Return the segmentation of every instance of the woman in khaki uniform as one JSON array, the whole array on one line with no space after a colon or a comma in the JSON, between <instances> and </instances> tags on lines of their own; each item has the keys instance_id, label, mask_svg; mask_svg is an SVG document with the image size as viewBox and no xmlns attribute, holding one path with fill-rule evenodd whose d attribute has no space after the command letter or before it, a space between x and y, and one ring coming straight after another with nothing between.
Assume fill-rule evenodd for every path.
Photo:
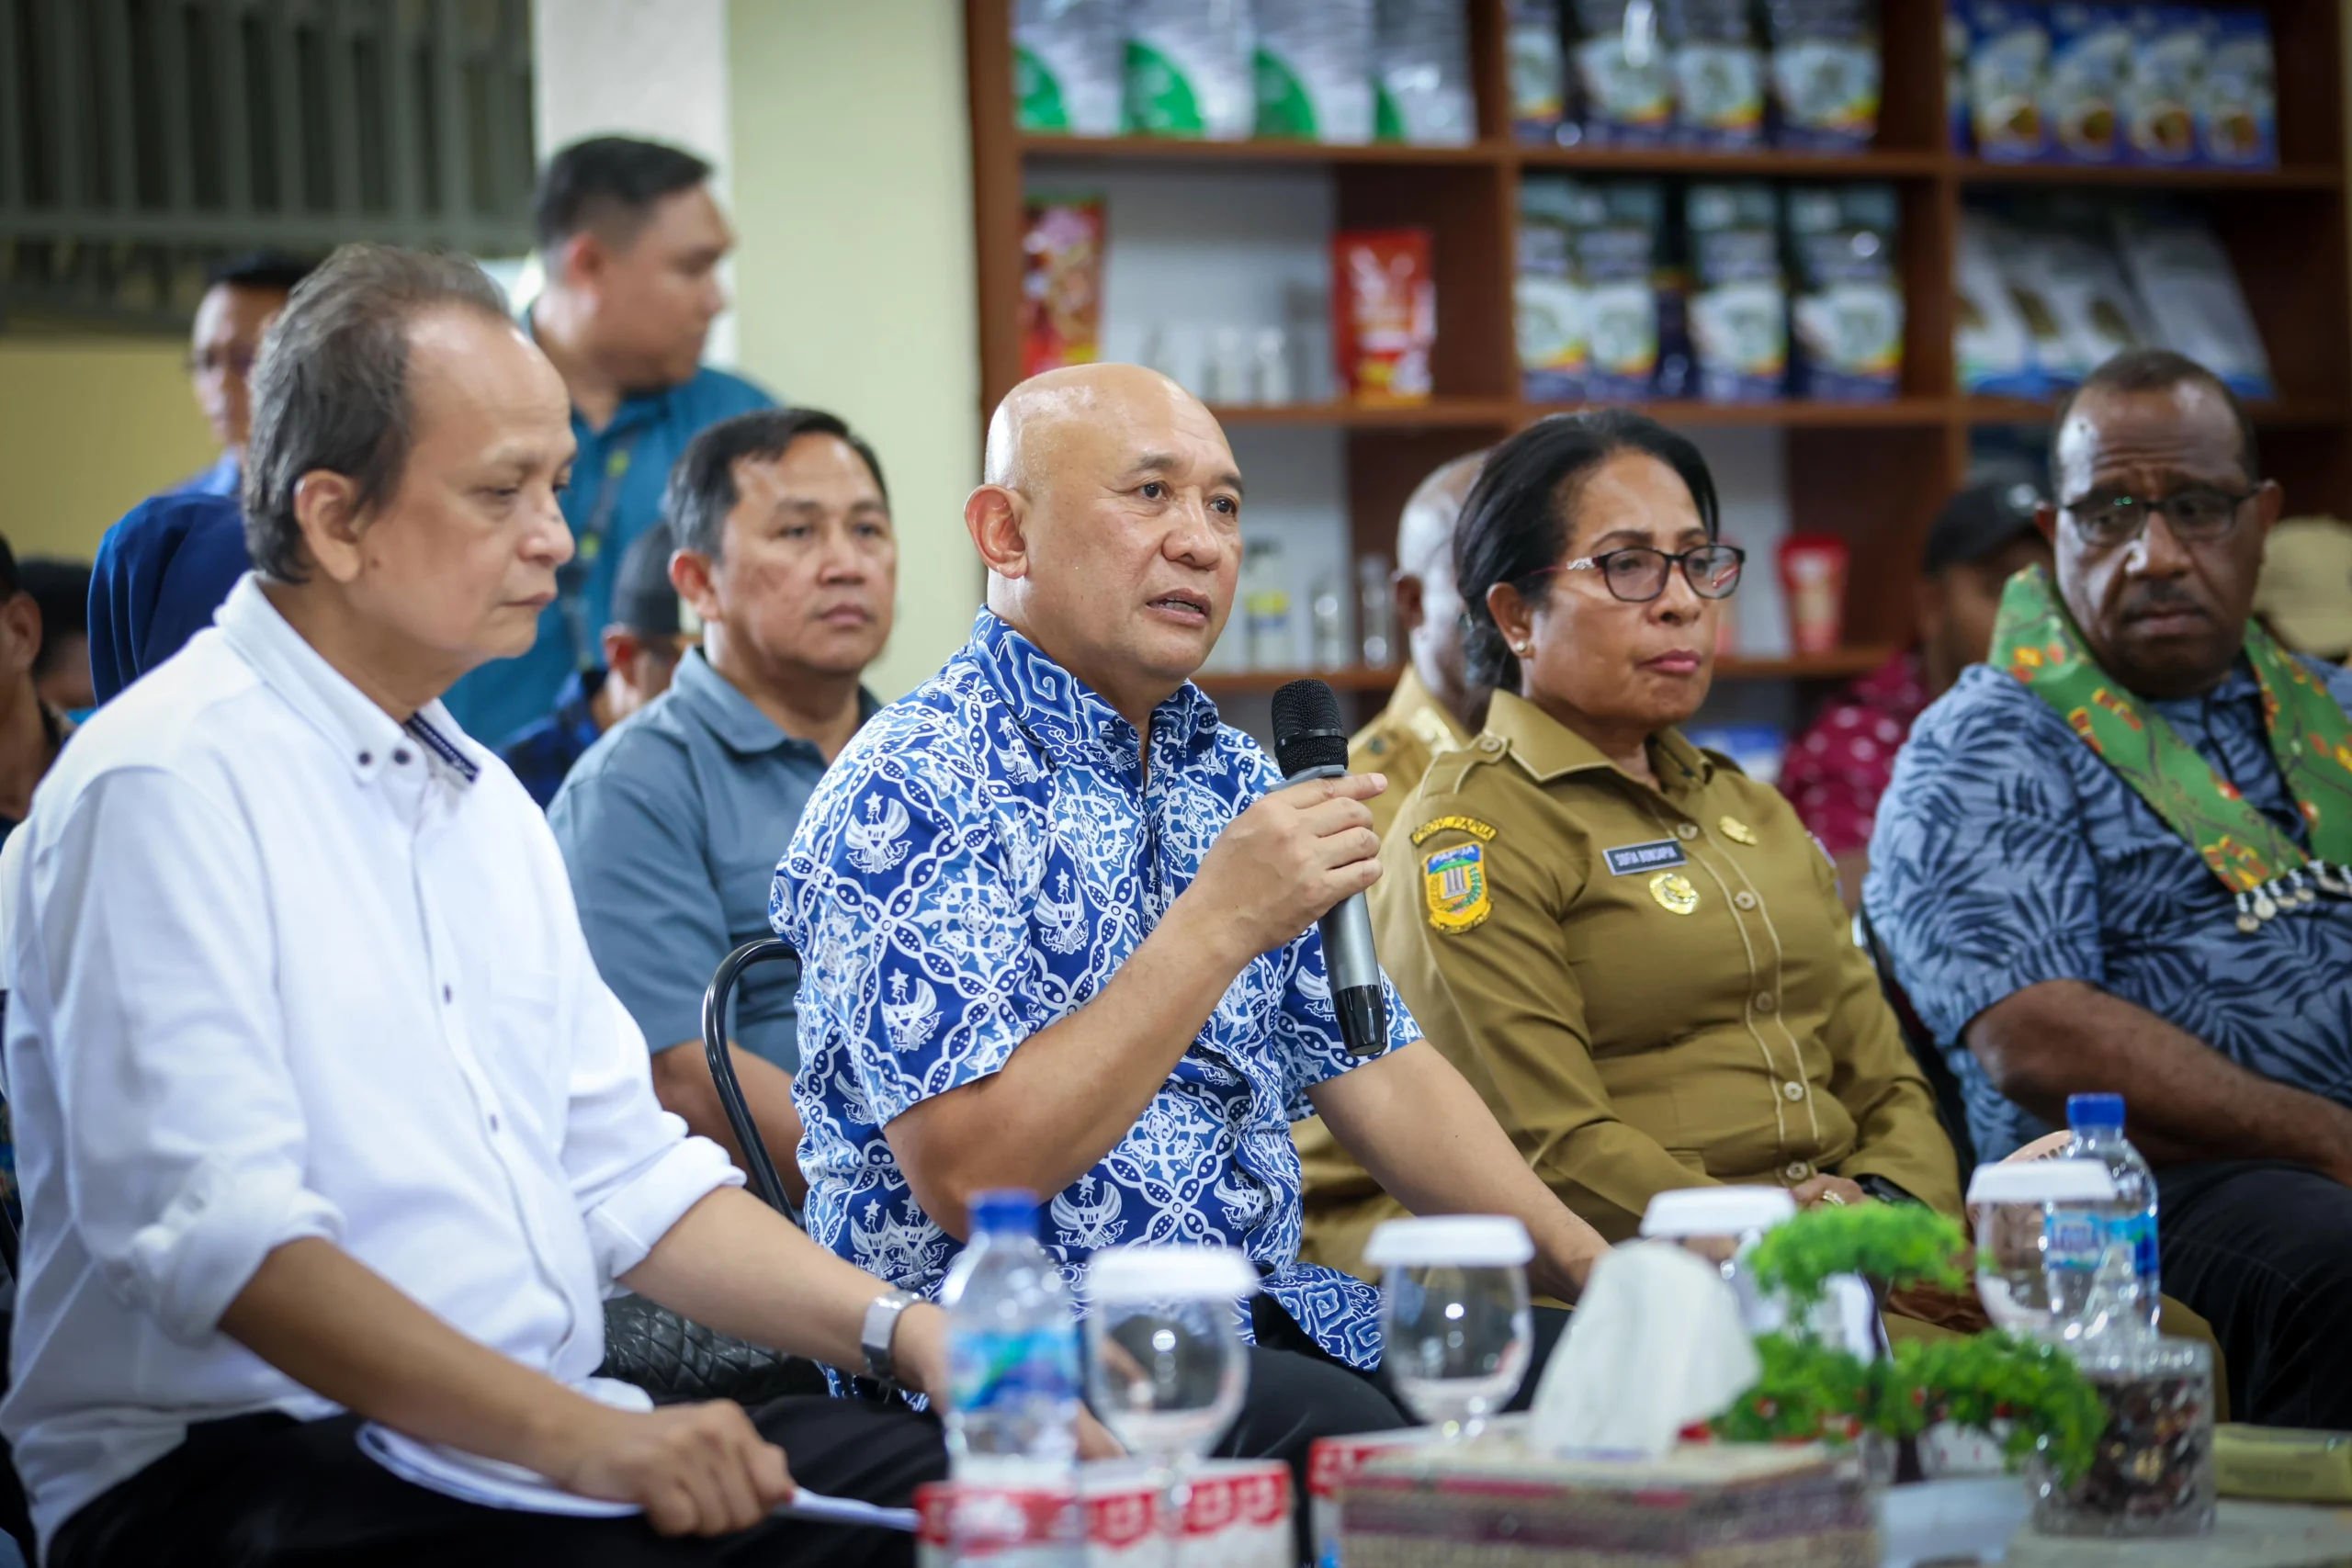
<instances>
[{"instance_id":1,"label":"woman in khaki uniform","mask_svg":"<svg viewBox=\"0 0 2352 1568\"><path fill-rule=\"evenodd\" d=\"M1379 955L1423 1030L1476 1087L1532 1167L1567 1204L1612 1241L1633 1235L1652 1195L1667 1189L1717 1182L1781 1184L1805 1203L1915 1199L1957 1215L1962 1202L1955 1156L1866 956L1856 948L1830 866L1781 796L1677 732L1708 693L1721 603L1738 587L1741 553L1717 542L1713 483L1695 446L1644 417L1612 411L1547 419L1496 449L1464 512L1455 542L1472 676L1498 684L1485 730L1467 749L1439 756L1385 839L1383 876L1371 894ZM1404 1212L1309 1122L1300 1137L1306 1166L1306 1258L1358 1272L1370 1228Z\"/></svg>"}]
</instances>

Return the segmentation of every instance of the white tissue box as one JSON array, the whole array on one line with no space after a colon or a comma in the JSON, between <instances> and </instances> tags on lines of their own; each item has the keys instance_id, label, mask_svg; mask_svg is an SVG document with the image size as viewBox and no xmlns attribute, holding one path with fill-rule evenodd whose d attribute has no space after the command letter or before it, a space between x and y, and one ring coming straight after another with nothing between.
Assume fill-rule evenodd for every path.
<instances>
[{"instance_id":1,"label":"white tissue box","mask_svg":"<svg viewBox=\"0 0 2352 1568\"><path fill-rule=\"evenodd\" d=\"M1555 1460L1504 1443L1483 1442L1450 1447L1424 1447L1374 1459L1350 1477L1341 1492L1342 1553L1348 1568L1877 1568L1880 1555L1870 1495L1860 1465L1818 1448L1715 1444L1679 1448L1657 1460Z\"/></svg>"}]
</instances>

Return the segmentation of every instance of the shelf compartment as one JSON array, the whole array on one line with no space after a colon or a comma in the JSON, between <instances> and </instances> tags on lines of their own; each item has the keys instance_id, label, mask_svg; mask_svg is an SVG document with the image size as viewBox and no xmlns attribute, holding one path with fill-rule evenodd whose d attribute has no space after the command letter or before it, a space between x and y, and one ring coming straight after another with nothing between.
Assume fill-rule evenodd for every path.
<instances>
[{"instance_id":1,"label":"shelf compartment","mask_svg":"<svg viewBox=\"0 0 2352 1568\"><path fill-rule=\"evenodd\" d=\"M1574 404L1522 404L1522 420L1603 406L1624 406L1670 426L1827 429L1927 428L1943 425L1951 416L1951 400L1932 397L1908 397L1876 402L1798 400L1750 403L1712 402L1695 400L1650 401L1623 405Z\"/></svg>"},{"instance_id":2,"label":"shelf compartment","mask_svg":"<svg viewBox=\"0 0 2352 1568\"><path fill-rule=\"evenodd\" d=\"M1510 152L1524 168L1594 174L1649 174L1724 179L1862 179L1893 180L1932 178L1948 168L1950 159L1935 152L1876 149L1847 153L1814 152L1767 148L1725 151L1679 147L1565 147L1527 144L1510 147Z\"/></svg>"}]
</instances>

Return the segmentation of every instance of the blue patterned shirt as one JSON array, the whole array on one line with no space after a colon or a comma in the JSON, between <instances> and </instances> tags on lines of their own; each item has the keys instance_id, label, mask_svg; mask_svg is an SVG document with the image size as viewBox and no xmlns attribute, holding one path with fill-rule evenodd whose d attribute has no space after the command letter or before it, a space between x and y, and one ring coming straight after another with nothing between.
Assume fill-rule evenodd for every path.
<instances>
[{"instance_id":1,"label":"blue patterned shirt","mask_svg":"<svg viewBox=\"0 0 2352 1568\"><path fill-rule=\"evenodd\" d=\"M1165 916L1227 823L1282 781L1264 753L1189 683L1153 714L1147 780L1136 728L1019 633L984 610L968 642L934 678L869 721L816 788L776 876L771 919L803 954L798 1106L810 1234L845 1258L909 1290L935 1295L960 1246L921 1210L881 1131L915 1104L998 1072L1024 1040L1092 1000ZM1312 1113L1306 1090L1352 1067L1331 1006L1320 938L1314 931L1246 965L1135 1127L1103 1159L1051 1200L1043 1237L1070 1277L1095 1248L1140 1243L1237 1246L1257 1262L1268 1291L1332 1356L1366 1370L1378 1361L1377 1292L1347 1275L1299 1262L1301 1172L1289 1124ZM1420 1035L1390 989L1391 1050Z\"/></svg>"},{"instance_id":2,"label":"blue patterned shirt","mask_svg":"<svg viewBox=\"0 0 2352 1568\"><path fill-rule=\"evenodd\" d=\"M2060 715L2012 676L1976 665L1918 720L1879 812L1864 896L1872 922L1893 953L1899 979L1962 1083L1979 1156L1994 1160L2048 1128L2001 1096L1959 1038L1968 1021L2007 996L2049 979L2084 980L2173 1022L2247 1069L2352 1107L2352 904L2326 897L2247 934L2235 929L2235 903L2189 845L2072 731ZM2206 696L2147 704L2282 831L2308 849L2306 829L2269 752L2258 684L2244 663ZM2339 703L2352 705L2352 672L2308 660Z\"/></svg>"}]
</instances>

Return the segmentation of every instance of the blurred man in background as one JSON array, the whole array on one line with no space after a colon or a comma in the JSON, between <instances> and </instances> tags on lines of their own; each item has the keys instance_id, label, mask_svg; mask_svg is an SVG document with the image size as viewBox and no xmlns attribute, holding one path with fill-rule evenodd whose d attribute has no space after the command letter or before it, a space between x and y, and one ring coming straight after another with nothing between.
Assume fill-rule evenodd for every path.
<instances>
[{"instance_id":1,"label":"blurred man in background","mask_svg":"<svg viewBox=\"0 0 2352 1568\"><path fill-rule=\"evenodd\" d=\"M287 304L292 289L312 270L313 263L280 254L266 252L241 256L216 266L208 276L208 285L194 319L188 367L197 400L222 451L214 465L177 488L181 491L233 498L238 492L250 418L248 381L269 323Z\"/></svg>"},{"instance_id":2,"label":"blurred man in background","mask_svg":"<svg viewBox=\"0 0 2352 1568\"><path fill-rule=\"evenodd\" d=\"M1921 713L1957 681L1962 669L1984 660L2004 585L2018 570L2052 559L2050 547L2034 526L2035 509L2042 501L2041 488L2030 473L2018 469L1992 475L1969 485L1948 502L1930 530L1917 588L1918 642L1834 697L1788 754L1778 785L1835 863L1848 909L1858 909L1878 805L1893 778L1895 758Z\"/></svg>"},{"instance_id":3,"label":"blurred man in background","mask_svg":"<svg viewBox=\"0 0 2352 1568\"><path fill-rule=\"evenodd\" d=\"M885 646L892 626L898 550L882 476L874 452L834 416L813 410L771 410L736 416L698 434L673 472L666 510L678 540L670 577L702 622L703 645L681 660L669 691L589 750L558 796L549 818L569 869L594 961L654 1048L653 1084L663 1105L742 1159L710 1076L701 1040L701 998L721 958L742 942L767 935L773 874L817 780L876 705L859 677ZM790 1096L797 1065L797 964L775 964L747 973L737 995L734 1060L749 1107L796 1202L805 1189L794 1156L802 1130Z\"/></svg>"},{"instance_id":4,"label":"blurred man in background","mask_svg":"<svg viewBox=\"0 0 2352 1568\"><path fill-rule=\"evenodd\" d=\"M668 576L673 537L667 525L658 523L628 547L617 575L611 620L602 630L602 667L573 672L560 691L556 712L510 737L500 747L501 754L538 805L548 807L575 764L604 733L668 689L683 649L678 595Z\"/></svg>"},{"instance_id":5,"label":"blurred man in background","mask_svg":"<svg viewBox=\"0 0 2352 1568\"><path fill-rule=\"evenodd\" d=\"M32 672L44 703L70 716L95 706L87 623L92 570L87 563L58 558L29 558L19 563L18 576L23 588L40 608L43 637Z\"/></svg>"},{"instance_id":6,"label":"blurred man in background","mask_svg":"<svg viewBox=\"0 0 2352 1568\"><path fill-rule=\"evenodd\" d=\"M506 737L554 712L568 677L599 662L598 633L610 622L617 567L628 546L656 522L668 472L696 432L722 418L773 403L769 395L747 381L700 364L710 325L727 306L718 271L734 239L707 185L712 169L702 159L673 147L616 136L576 141L554 154L542 176L535 205L538 253L547 280L523 323L566 382L579 455L562 504L577 547L528 653L478 669L450 691L447 706L470 734Z\"/></svg>"},{"instance_id":7,"label":"blurred man in background","mask_svg":"<svg viewBox=\"0 0 2352 1568\"><path fill-rule=\"evenodd\" d=\"M60 709L42 697L35 674L43 644L42 613L31 593L26 590L17 562L5 538L0 538L0 841L5 841L28 813L33 791L55 761L74 727Z\"/></svg>"},{"instance_id":8,"label":"blurred man in background","mask_svg":"<svg viewBox=\"0 0 2352 1568\"><path fill-rule=\"evenodd\" d=\"M1452 552L1454 524L1486 455L1480 451L1453 459L1426 477L1409 497L1400 517L1394 583L1397 632L1409 660L1385 711L1350 740L1349 766L1351 773L1381 772L1388 780L1388 790L1369 801L1375 832L1384 833L1435 755L1465 745L1483 724L1489 693L1470 683L1465 673Z\"/></svg>"}]
</instances>

